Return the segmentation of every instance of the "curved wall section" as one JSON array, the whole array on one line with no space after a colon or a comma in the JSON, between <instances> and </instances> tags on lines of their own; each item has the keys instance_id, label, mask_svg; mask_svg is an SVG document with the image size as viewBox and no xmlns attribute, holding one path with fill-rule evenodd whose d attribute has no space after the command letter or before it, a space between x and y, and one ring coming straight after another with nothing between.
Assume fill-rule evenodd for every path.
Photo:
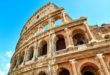
<instances>
[{"instance_id":1,"label":"curved wall section","mask_svg":"<svg viewBox=\"0 0 110 75\"><path fill-rule=\"evenodd\" d=\"M109 29L103 32L97 29L102 29L102 27L88 26L86 17L81 17L77 19L72 20L69 16L64 10L64 8L59 7L52 3L48 3L45 5L32 15L31 17L26 23L21 32L21 34L15 50L15 52L11 60L11 66L8 75L90 75L110 75L109 65L110 61L110 39L105 35L110 35L110 33ZM104 33L107 32L107 34Z\"/></svg>"}]
</instances>

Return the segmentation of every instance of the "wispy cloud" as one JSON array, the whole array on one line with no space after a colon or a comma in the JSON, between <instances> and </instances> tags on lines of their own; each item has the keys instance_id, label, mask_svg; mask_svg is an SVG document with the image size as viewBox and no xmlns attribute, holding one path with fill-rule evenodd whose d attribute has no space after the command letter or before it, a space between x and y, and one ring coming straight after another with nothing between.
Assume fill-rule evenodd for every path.
<instances>
[{"instance_id":1,"label":"wispy cloud","mask_svg":"<svg viewBox=\"0 0 110 75\"><path fill-rule=\"evenodd\" d=\"M6 73L4 71L0 70L0 75L6 75Z\"/></svg>"},{"instance_id":2,"label":"wispy cloud","mask_svg":"<svg viewBox=\"0 0 110 75\"><path fill-rule=\"evenodd\" d=\"M10 63L7 63L6 66L8 70L10 67Z\"/></svg>"},{"instance_id":3,"label":"wispy cloud","mask_svg":"<svg viewBox=\"0 0 110 75\"><path fill-rule=\"evenodd\" d=\"M0 75L7 75L8 70L9 72L10 64L10 60L13 54L13 52L9 50L8 51L4 53L0 53L0 56L1 54L0 60L2 60L0 63Z\"/></svg>"},{"instance_id":4,"label":"wispy cloud","mask_svg":"<svg viewBox=\"0 0 110 75\"><path fill-rule=\"evenodd\" d=\"M6 54L9 58L11 58L13 53L12 51L7 51Z\"/></svg>"}]
</instances>

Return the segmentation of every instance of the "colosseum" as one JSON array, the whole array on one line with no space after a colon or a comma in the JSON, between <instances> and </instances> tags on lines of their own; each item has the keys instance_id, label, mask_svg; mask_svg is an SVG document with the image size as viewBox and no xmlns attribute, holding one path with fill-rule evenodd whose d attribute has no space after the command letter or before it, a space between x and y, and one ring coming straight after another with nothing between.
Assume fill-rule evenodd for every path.
<instances>
[{"instance_id":1,"label":"colosseum","mask_svg":"<svg viewBox=\"0 0 110 75\"><path fill-rule=\"evenodd\" d=\"M102 24L101 26L95 25L90 26L87 22L87 18L85 17L81 17L77 19L73 19L65 12L64 8L58 6L53 3L50 2L48 3L42 7L31 16L24 26L22 30L14 53L11 60L11 64L10 69L8 75L110 75L110 24Z\"/></svg>"}]
</instances>

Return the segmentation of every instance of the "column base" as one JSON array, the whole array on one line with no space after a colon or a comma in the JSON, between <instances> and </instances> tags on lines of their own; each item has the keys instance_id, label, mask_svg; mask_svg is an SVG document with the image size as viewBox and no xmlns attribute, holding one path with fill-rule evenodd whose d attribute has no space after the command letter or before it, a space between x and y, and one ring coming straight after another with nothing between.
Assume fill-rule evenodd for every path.
<instances>
[{"instance_id":1,"label":"column base","mask_svg":"<svg viewBox=\"0 0 110 75\"><path fill-rule=\"evenodd\" d=\"M96 43L98 41L94 39L93 38L90 42L89 40L89 44L92 43Z\"/></svg>"},{"instance_id":2,"label":"column base","mask_svg":"<svg viewBox=\"0 0 110 75\"><path fill-rule=\"evenodd\" d=\"M71 45L68 45L70 46L67 46L68 51L73 51L73 47L75 46Z\"/></svg>"}]
</instances>

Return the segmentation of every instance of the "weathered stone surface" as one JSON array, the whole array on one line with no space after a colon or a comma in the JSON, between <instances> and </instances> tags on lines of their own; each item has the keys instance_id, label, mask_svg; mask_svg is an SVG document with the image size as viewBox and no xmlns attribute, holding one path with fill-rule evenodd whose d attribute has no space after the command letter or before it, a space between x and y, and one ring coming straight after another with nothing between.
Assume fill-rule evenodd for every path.
<instances>
[{"instance_id":1,"label":"weathered stone surface","mask_svg":"<svg viewBox=\"0 0 110 75\"><path fill-rule=\"evenodd\" d=\"M21 35L16 47L16 50L11 60L11 66L9 71L9 75L87 75L110 75L110 25L103 24L101 27L95 26L88 26L86 17L81 17L77 19L72 20L64 10L63 8L59 7L52 3L49 3L45 5L40 9L29 19L21 32ZM60 25L56 25L55 22L59 20L63 21ZM48 24L48 28L46 30L45 28Z\"/></svg>"}]
</instances>

